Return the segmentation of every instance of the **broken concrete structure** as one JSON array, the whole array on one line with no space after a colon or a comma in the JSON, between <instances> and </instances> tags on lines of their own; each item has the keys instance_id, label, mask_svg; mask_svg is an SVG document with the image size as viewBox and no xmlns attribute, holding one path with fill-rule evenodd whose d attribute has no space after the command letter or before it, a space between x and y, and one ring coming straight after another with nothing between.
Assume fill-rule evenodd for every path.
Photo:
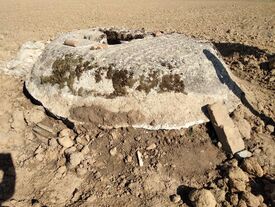
<instances>
[{"instance_id":1,"label":"broken concrete structure","mask_svg":"<svg viewBox=\"0 0 275 207\"><path fill-rule=\"evenodd\" d=\"M42 103L45 108L58 117L65 118L78 123L88 123L100 125L106 127L117 127L132 126L137 128L158 129L174 129L183 128L208 121L207 117L204 112L204 106L219 101L224 102L228 110L232 111L240 102L238 97L240 93L234 86L234 81L232 81L227 67L211 44L190 38L180 34L165 34L157 35L140 30L136 31L94 28L87 30L80 30L62 35L47 45L44 51L34 65L31 73L26 82L26 88L33 97Z\"/></svg>"}]
</instances>

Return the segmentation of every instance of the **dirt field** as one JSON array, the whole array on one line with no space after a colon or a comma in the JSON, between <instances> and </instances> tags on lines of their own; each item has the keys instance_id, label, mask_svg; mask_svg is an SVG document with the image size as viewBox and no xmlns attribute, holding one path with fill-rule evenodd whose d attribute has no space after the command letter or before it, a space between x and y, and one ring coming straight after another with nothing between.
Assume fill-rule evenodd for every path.
<instances>
[{"instance_id":1,"label":"dirt field","mask_svg":"<svg viewBox=\"0 0 275 207\"><path fill-rule=\"evenodd\" d=\"M0 61L6 61L14 56L21 44L28 40L52 40L58 33L95 26L111 26L131 28L144 28L149 31L173 31L208 40L213 42L232 71L238 78L238 84L246 94L243 104L231 115L235 123L243 134L247 148L253 155L251 167L247 167L246 160L237 160L223 152L210 123L197 126L188 129L167 131L162 130L151 131L129 128L106 130L96 127L78 126L74 129L69 125L53 118L44 111L43 107L32 101L23 89L24 80L16 77L0 74L0 206L153 206L193 206L195 202L187 196L192 190L204 188L211 191L214 196L218 206L259 206L263 207L275 205L275 145L274 140L275 100L275 73L270 61L275 52L275 1L224 1L196 0L192 1L178 0L161 0L145 1L123 0L119 1L71 0L0 0ZM55 139L62 136L74 139L74 145L66 149ZM140 168L136 152L142 152L144 160L144 166ZM240 189L243 184L245 189Z\"/></svg>"}]
</instances>

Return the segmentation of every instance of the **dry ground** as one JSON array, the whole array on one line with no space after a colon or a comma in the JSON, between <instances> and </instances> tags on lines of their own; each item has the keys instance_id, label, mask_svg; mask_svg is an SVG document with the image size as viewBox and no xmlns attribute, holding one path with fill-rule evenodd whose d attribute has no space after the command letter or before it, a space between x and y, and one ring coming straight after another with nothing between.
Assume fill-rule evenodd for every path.
<instances>
[{"instance_id":1,"label":"dry ground","mask_svg":"<svg viewBox=\"0 0 275 207\"><path fill-rule=\"evenodd\" d=\"M6 174L0 174L0 179L5 178L0 185L0 200L7 200L1 205L10 206L183 206L191 205L187 195L191 188L206 188L212 190L220 206L240 206L244 200L247 206L255 207L250 198L244 193L235 193L228 179L227 169L236 168L236 160L226 155L218 146L216 137L210 124L205 124L188 129L176 131L156 131L136 130L131 128L112 130L105 130L94 127L80 126L66 132L76 138L74 146L65 150L56 141L62 130L71 127L47 115L41 106L35 105L23 91L23 79L0 74L0 166ZM250 138L246 137L246 145L258 162L264 175L247 170L250 178L247 184L247 191L264 198L264 204L271 206L275 171L274 134L271 129L275 119L275 89L273 76L266 65L275 49L275 1L223 1L197 0L193 1L177 0L139 0L123 0L119 1L107 0L98 1L92 0L0 0L0 61L4 61L12 57L22 43L28 40L48 40L58 33L93 26L112 26L132 28L144 28L150 31L175 31L213 41L234 73L240 78L239 85L246 93L246 97L251 105L248 110L243 104L233 115L234 120L240 129L244 119L251 128ZM71 155L79 151L85 154L78 166L72 166ZM137 149L144 155L144 167L139 167L136 154ZM179 194L182 200L177 203L170 201L171 194ZM227 195L216 195L218 191ZM89 143L89 149L83 148Z\"/></svg>"}]
</instances>

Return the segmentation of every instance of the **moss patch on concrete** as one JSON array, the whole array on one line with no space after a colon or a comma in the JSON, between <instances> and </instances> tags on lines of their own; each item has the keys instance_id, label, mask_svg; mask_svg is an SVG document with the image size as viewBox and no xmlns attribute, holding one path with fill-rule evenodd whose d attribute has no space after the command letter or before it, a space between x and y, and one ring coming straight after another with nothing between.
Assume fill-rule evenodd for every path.
<instances>
[{"instance_id":1,"label":"moss patch on concrete","mask_svg":"<svg viewBox=\"0 0 275 207\"><path fill-rule=\"evenodd\" d=\"M72 92L75 92L73 85L76 78L79 80L80 77L84 71L90 70L97 67L97 63L93 63L93 58L90 62L88 61L83 61L83 58L79 57L76 57L72 54L67 54L63 57L65 58L60 58L56 59L52 66L52 75L48 76L45 76L41 77L41 84L45 84L49 83L53 85L57 84L60 88L64 88L67 85Z\"/></svg>"}]
</instances>

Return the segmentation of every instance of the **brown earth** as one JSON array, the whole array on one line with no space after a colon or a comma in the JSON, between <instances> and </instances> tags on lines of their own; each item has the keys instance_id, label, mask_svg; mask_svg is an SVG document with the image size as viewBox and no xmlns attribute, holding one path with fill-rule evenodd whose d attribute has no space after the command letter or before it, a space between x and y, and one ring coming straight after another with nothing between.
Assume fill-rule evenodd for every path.
<instances>
[{"instance_id":1,"label":"brown earth","mask_svg":"<svg viewBox=\"0 0 275 207\"><path fill-rule=\"evenodd\" d=\"M210 123L197 126L188 129L167 131L163 130L153 131L129 128L113 129L109 130L87 125L73 127L71 123L54 119L40 106L31 100L24 88L24 80L14 77L0 74L0 192L0 205L7 206L191 206L195 196L188 198L191 189L207 188L213 193L219 206L271 206L275 199L275 158L274 147L275 93L274 69L271 63L275 50L275 1L212 1L208 0L186 1L167 1L163 0L145 1L77 0L57 1L35 0L0 0L0 60L7 60L13 56L21 44L27 40L48 40L60 32L93 26L123 26L129 28L144 28L151 31L175 31L213 41L222 56L233 72L239 78L237 82L246 95L242 99L243 104L231 114L234 121L244 138L247 149L253 153L253 159L237 160L224 153ZM142 166L137 154L142 154L143 166Z\"/></svg>"}]
</instances>

